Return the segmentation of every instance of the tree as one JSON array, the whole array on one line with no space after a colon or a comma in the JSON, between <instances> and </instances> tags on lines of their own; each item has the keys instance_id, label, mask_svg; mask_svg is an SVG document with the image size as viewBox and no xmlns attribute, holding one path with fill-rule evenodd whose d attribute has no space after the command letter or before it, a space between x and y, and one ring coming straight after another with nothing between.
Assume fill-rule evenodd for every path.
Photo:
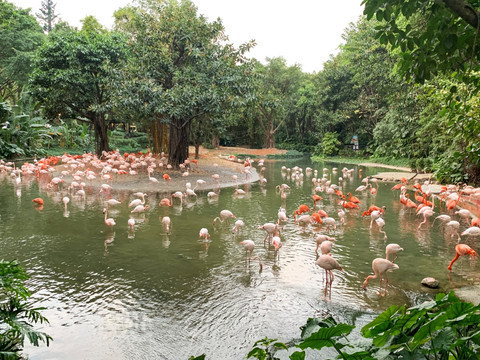
<instances>
[{"instance_id":1,"label":"tree","mask_svg":"<svg viewBox=\"0 0 480 360\"><path fill-rule=\"evenodd\" d=\"M365 8L364 12L368 19L376 18L380 22L377 26L377 37L383 45L390 45L392 49L398 49L400 56L398 68L407 78L411 78L420 83L433 78L437 73L456 71L464 72L477 64L480 53L477 44L477 26L479 13L474 9L479 3L475 1L468 2L461 0L416 0L412 1L392 0L385 1L369 0L364 0Z\"/></svg>"},{"instance_id":2,"label":"tree","mask_svg":"<svg viewBox=\"0 0 480 360\"><path fill-rule=\"evenodd\" d=\"M40 19L43 24L43 30L48 33L52 30L54 26L55 20L58 16L59 15L55 13L55 9L56 5L52 0L46 0L41 2L41 5L40 12L35 15Z\"/></svg>"},{"instance_id":3,"label":"tree","mask_svg":"<svg viewBox=\"0 0 480 360\"><path fill-rule=\"evenodd\" d=\"M109 149L107 131L109 116L113 115L113 103L114 90L111 83L115 77L115 71L121 67L127 56L127 50L125 37L119 33L109 32L98 33L91 31L54 31L39 52L31 82L33 94L44 104L47 115L54 119L58 116L78 118L93 123L95 138L95 149L98 156Z\"/></svg>"},{"instance_id":4,"label":"tree","mask_svg":"<svg viewBox=\"0 0 480 360\"><path fill-rule=\"evenodd\" d=\"M151 119L152 129L160 129L164 124L168 125L169 135L168 151L169 163L176 167L187 159L191 125L194 120L208 121L217 117L220 112L228 106L239 106L243 101L243 96L250 88L248 79L251 71L248 60L243 56L254 43L242 45L237 49L228 43L220 20L210 23L202 16L197 16L197 8L189 1L159 1L151 0L144 2L143 7L134 11L121 10L122 28L130 30L130 37L136 40L132 44L133 57L127 75L132 79L119 95L120 99L137 106L142 117ZM157 153L160 149L158 141L160 133L152 130L154 143L153 151Z\"/></svg>"},{"instance_id":5,"label":"tree","mask_svg":"<svg viewBox=\"0 0 480 360\"><path fill-rule=\"evenodd\" d=\"M28 84L28 79L32 70L32 59L37 48L43 44L45 37L40 26L31 14L29 9L21 9L16 7L10 3L2 1L0 5L0 99L14 103L18 101L24 86Z\"/></svg>"},{"instance_id":6,"label":"tree","mask_svg":"<svg viewBox=\"0 0 480 360\"><path fill-rule=\"evenodd\" d=\"M449 151L448 161L445 154L434 160L434 166L443 179L456 181L460 179L478 182L480 178L480 154L477 150L477 146L480 130L476 116L472 116L476 111L475 103L480 89L480 53L478 43L478 1L449 0L437 1L432 0L424 1L417 0L407 2L396 0L381 2L374 0L365 0L365 13L368 19L375 17L380 23L377 27L377 37L381 43L389 46L399 54L398 69L407 79L413 79L416 83L434 82L438 83L438 78L451 77L453 81L448 89L442 88L435 89L444 93L442 104L442 117L446 118L444 131L452 135L451 143L459 144L462 151ZM454 168L448 164L455 164Z\"/></svg>"},{"instance_id":7,"label":"tree","mask_svg":"<svg viewBox=\"0 0 480 360\"><path fill-rule=\"evenodd\" d=\"M256 120L263 131L264 137L264 148L270 148L275 147L275 134L288 118L289 112L293 110L294 98L300 86L303 76L300 66L296 65L292 66L287 66L285 58L280 57L268 59L266 65L258 64L257 68L258 78L258 94L257 110L255 116Z\"/></svg>"}]
</instances>

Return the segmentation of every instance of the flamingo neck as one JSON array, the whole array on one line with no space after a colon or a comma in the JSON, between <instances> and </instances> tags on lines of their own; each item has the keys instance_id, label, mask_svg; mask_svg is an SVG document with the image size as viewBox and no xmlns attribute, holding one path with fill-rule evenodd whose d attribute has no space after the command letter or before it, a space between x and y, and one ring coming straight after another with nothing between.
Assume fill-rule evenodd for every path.
<instances>
[{"instance_id":1,"label":"flamingo neck","mask_svg":"<svg viewBox=\"0 0 480 360\"><path fill-rule=\"evenodd\" d=\"M452 269L452 267L455 262L459 258L460 254L457 252L456 251L456 256L452 260L449 265L447 269L451 271Z\"/></svg>"}]
</instances>

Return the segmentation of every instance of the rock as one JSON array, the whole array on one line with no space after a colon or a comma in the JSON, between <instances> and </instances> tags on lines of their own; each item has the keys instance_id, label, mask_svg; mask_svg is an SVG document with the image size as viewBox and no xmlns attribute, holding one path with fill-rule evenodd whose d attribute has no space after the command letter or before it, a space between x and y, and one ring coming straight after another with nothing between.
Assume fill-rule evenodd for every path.
<instances>
[{"instance_id":1,"label":"rock","mask_svg":"<svg viewBox=\"0 0 480 360\"><path fill-rule=\"evenodd\" d=\"M421 284L430 288L437 288L439 287L439 283L435 278L429 277L425 277L427 278L422 279L421 283L423 283Z\"/></svg>"}]
</instances>

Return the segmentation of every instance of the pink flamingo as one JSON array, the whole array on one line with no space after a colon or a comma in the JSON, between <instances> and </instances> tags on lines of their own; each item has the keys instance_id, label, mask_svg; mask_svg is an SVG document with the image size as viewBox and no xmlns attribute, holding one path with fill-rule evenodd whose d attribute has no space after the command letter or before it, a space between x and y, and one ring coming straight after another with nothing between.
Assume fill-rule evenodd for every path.
<instances>
[{"instance_id":1,"label":"pink flamingo","mask_svg":"<svg viewBox=\"0 0 480 360\"><path fill-rule=\"evenodd\" d=\"M259 262L260 271L262 271L263 267L262 261L261 260L259 256L252 257L252 253L254 249L255 245L255 243L251 240L243 240L243 241L239 243L244 246L245 250L245 251L249 253L248 258L249 265L251 260L258 260Z\"/></svg>"},{"instance_id":2,"label":"pink flamingo","mask_svg":"<svg viewBox=\"0 0 480 360\"><path fill-rule=\"evenodd\" d=\"M257 228L263 230L267 231L266 232L266 235L264 239L264 246L267 239L268 237L269 239L269 243L270 245L271 238L278 233L278 224L272 223L265 223L265 224Z\"/></svg>"},{"instance_id":3,"label":"pink flamingo","mask_svg":"<svg viewBox=\"0 0 480 360\"><path fill-rule=\"evenodd\" d=\"M363 289L366 290L368 283L370 279L375 279L380 276L380 284L379 293L381 296L385 296L388 285L388 278L386 274L387 273L399 268L398 265L386 259L382 258L377 258L372 261L372 270L374 271L374 275L368 275L363 284ZM381 289L382 285L382 280L383 276L385 279L385 291L382 295Z\"/></svg>"},{"instance_id":4,"label":"pink flamingo","mask_svg":"<svg viewBox=\"0 0 480 360\"><path fill-rule=\"evenodd\" d=\"M203 239L203 241L208 241L206 240L210 239L210 235L208 229L206 228L201 228L201 230L199 232L199 238Z\"/></svg>"},{"instance_id":5,"label":"pink flamingo","mask_svg":"<svg viewBox=\"0 0 480 360\"><path fill-rule=\"evenodd\" d=\"M452 267L459 257L465 255L470 255L472 258L478 256L477 252L475 251L469 246L465 244L457 244L455 248L456 254L456 256L452 260L447 268L450 272L452 269Z\"/></svg>"},{"instance_id":6,"label":"pink flamingo","mask_svg":"<svg viewBox=\"0 0 480 360\"><path fill-rule=\"evenodd\" d=\"M318 249L321 245L322 243L327 241L331 243L332 242L336 241L336 239L332 237L326 235L320 234L322 235L318 235L316 239L316 246L315 253L317 253ZM322 249L321 248L322 254L324 254Z\"/></svg>"},{"instance_id":7,"label":"pink flamingo","mask_svg":"<svg viewBox=\"0 0 480 360\"><path fill-rule=\"evenodd\" d=\"M113 218L107 218L108 214L107 214L108 212L106 208L103 209L104 217L104 221L106 225L112 227L116 224Z\"/></svg>"},{"instance_id":8,"label":"pink flamingo","mask_svg":"<svg viewBox=\"0 0 480 360\"><path fill-rule=\"evenodd\" d=\"M171 221L170 217L166 216L164 216L161 221L166 233L166 234L170 234Z\"/></svg>"},{"instance_id":9,"label":"pink flamingo","mask_svg":"<svg viewBox=\"0 0 480 360\"><path fill-rule=\"evenodd\" d=\"M216 221L218 220L222 223L225 221L229 222L229 218L236 218L236 217L231 211L227 210L223 210L220 212L220 216L215 218L213 221L213 225L215 225Z\"/></svg>"},{"instance_id":10,"label":"pink flamingo","mask_svg":"<svg viewBox=\"0 0 480 360\"><path fill-rule=\"evenodd\" d=\"M391 260L393 262L397 259L398 255L397 256L398 252L403 251L404 249L400 247L400 245L393 243L386 245L386 259L388 260L390 255L395 255L395 259Z\"/></svg>"},{"instance_id":11,"label":"pink flamingo","mask_svg":"<svg viewBox=\"0 0 480 360\"><path fill-rule=\"evenodd\" d=\"M128 225L130 230L132 231L134 230L135 220L132 218L131 217L128 221Z\"/></svg>"},{"instance_id":12,"label":"pink flamingo","mask_svg":"<svg viewBox=\"0 0 480 360\"><path fill-rule=\"evenodd\" d=\"M332 270L336 269L342 271L343 271L342 267L339 264L331 255L320 255L317 259L315 263L322 268L325 269L325 273L326 285L331 285L334 279L333 271Z\"/></svg>"}]
</instances>

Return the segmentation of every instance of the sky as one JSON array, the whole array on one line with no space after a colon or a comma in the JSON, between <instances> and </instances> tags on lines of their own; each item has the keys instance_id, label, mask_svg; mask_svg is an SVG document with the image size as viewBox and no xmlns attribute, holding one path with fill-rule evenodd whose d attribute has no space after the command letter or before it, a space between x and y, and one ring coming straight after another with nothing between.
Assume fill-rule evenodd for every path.
<instances>
[{"instance_id":1,"label":"sky","mask_svg":"<svg viewBox=\"0 0 480 360\"><path fill-rule=\"evenodd\" d=\"M299 64L304 72L317 72L321 70L325 61L338 52L338 46L343 43L342 34L351 22L356 22L363 11L362 0L296 0L292 1L278 0L192 0L198 8L198 14L202 14L211 21L221 18L230 42L236 46L254 39L257 45L249 52L249 56L265 63L267 58L280 57L285 58L288 66ZM112 28L114 11L130 3L130 0L117 0L113 1L91 0L74 1L70 0L53 0L56 5L55 11L61 19L76 27L81 28L80 20L89 15L95 16L102 25ZM8 0L18 7L32 9L31 14L35 15L41 6L41 0Z\"/></svg>"}]
</instances>

